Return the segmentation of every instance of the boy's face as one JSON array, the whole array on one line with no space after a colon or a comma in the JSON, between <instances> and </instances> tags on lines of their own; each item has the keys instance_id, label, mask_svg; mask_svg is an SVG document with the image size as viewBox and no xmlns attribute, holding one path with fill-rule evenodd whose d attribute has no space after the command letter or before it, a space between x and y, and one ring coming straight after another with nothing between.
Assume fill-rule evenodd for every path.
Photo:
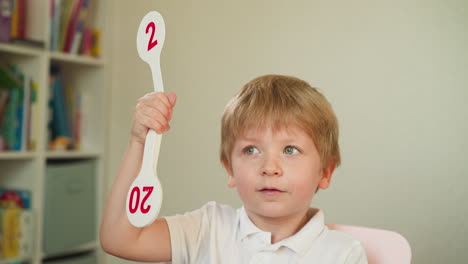
<instances>
[{"instance_id":1,"label":"boy's face","mask_svg":"<svg viewBox=\"0 0 468 264\"><path fill-rule=\"evenodd\" d=\"M243 137L239 137L234 144L231 157L232 172L226 164L224 165L229 175L228 187L236 187L244 206L250 217L261 217L276 218L300 215L307 211L317 188L326 189L329 185L334 168L333 164L322 169L319 154L312 139L303 130L296 126L290 126L286 129L280 129L276 133L269 127L259 130L246 130Z\"/></svg>"}]
</instances>

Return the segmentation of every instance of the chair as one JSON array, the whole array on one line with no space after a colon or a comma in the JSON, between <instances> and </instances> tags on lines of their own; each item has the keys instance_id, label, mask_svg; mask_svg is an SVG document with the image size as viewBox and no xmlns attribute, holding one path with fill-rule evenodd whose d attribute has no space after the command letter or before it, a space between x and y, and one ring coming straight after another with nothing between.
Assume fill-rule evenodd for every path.
<instances>
[{"instance_id":1,"label":"chair","mask_svg":"<svg viewBox=\"0 0 468 264\"><path fill-rule=\"evenodd\" d=\"M411 249L409 243L401 234L387 230L338 224L326 224L330 230L334 230L349 234L360 241L365 249L368 261L368 264L411 264Z\"/></svg>"}]
</instances>

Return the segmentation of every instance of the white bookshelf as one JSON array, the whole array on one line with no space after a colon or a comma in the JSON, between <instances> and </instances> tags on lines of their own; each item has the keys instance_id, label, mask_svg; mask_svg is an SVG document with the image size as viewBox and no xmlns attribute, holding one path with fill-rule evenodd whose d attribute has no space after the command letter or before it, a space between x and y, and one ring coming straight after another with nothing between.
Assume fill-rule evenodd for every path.
<instances>
[{"instance_id":1,"label":"white bookshelf","mask_svg":"<svg viewBox=\"0 0 468 264\"><path fill-rule=\"evenodd\" d=\"M19 66L22 72L30 76L39 86L37 119L41 125L38 134L36 151L26 151L16 152L10 151L0 152L0 187L29 190L31 194L31 204L34 217L34 249L31 257L12 259L0 259L0 264L6 264L15 261L34 264L43 263L44 259L55 256L49 256L43 252L43 228L45 193L45 179L48 162L62 160L86 159L95 161L96 167L95 181L97 202L96 236L96 240L56 254L61 255L74 254L87 251L95 251L98 257L97 263L104 263L103 255L99 247L98 233L103 199L103 186L106 157L106 127L108 99L110 86L108 61L109 53L106 48L108 42L110 30L108 0L90 0L87 24L101 29L101 58L87 57L49 51L50 41L50 17L49 12L50 0L28 1L26 32L27 37L45 42L45 48L40 48L16 44L0 43L0 60L10 62ZM81 133L81 145L79 150L69 151L48 151L47 132L49 87L48 83L49 71L51 64L60 65L65 83L81 91L83 98Z\"/></svg>"}]
</instances>

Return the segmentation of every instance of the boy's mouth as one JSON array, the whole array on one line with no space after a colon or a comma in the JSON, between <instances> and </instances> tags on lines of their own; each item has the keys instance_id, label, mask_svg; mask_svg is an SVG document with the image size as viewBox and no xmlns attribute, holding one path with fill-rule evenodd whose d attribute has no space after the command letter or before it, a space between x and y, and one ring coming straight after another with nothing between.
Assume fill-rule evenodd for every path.
<instances>
[{"instance_id":1,"label":"boy's mouth","mask_svg":"<svg viewBox=\"0 0 468 264\"><path fill-rule=\"evenodd\" d=\"M281 190L273 187L266 187L261 189L260 188L259 192L270 195L280 194L284 192L284 191Z\"/></svg>"}]
</instances>

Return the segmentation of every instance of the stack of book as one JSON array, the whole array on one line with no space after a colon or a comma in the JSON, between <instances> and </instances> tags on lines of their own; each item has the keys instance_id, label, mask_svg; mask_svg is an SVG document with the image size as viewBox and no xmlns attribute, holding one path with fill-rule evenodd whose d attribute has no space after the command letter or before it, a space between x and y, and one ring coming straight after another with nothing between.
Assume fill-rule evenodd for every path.
<instances>
[{"instance_id":1,"label":"stack of book","mask_svg":"<svg viewBox=\"0 0 468 264\"><path fill-rule=\"evenodd\" d=\"M99 29L86 26L86 21L88 16L89 0L51 0L51 9L50 26L51 30L50 49L52 51L59 51L79 55L83 55L96 57L100 57L100 37L101 33Z\"/></svg>"},{"instance_id":2,"label":"stack of book","mask_svg":"<svg viewBox=\"0 0 468 264\"><path fill-rule=\"evenodd\" d=\"M28 44L40 47L44 47L44 42L30 39L28 39L26 35L27 29L26 27L27 23L27 10L28 0L0 0L0 42L6 42L15 43Z\"/></svg>"},{"instance_id":3,"label":"stack of book","mask_svg":"<svg viewBox=\"0 0 468 264\"><path fill-rule=\"evenodd\" d=\"M64 83L60 67L56 65L52 65L50 72L49 115L48 136L49 134L49 150L77 150L80 146L80 125L81 121L82 97L80 91L74 90L71 86Z\"/></svg>"},{"instance_id":4,"label":"stack of book","mask_svg":"<svg viewBox=\"0 0 468 264\"><path fill-rule=\"evenodd\" d=\"M38 134L38 84L29 76L21 71L17 65L0 64L0 151L32 151L36 149Z\"/></svg>"},{"instance_id":5,"label":"stack of book","mask_svg":"<svg viewBox=\"0 0 468 264\"><path fill-rule=\"evenodd\" d=\"M31 257L33 250L33 217L31 209L31 192L24 190L10 189L0 188L0 259L25 259Z\"/></svg>"}]
</instances>

